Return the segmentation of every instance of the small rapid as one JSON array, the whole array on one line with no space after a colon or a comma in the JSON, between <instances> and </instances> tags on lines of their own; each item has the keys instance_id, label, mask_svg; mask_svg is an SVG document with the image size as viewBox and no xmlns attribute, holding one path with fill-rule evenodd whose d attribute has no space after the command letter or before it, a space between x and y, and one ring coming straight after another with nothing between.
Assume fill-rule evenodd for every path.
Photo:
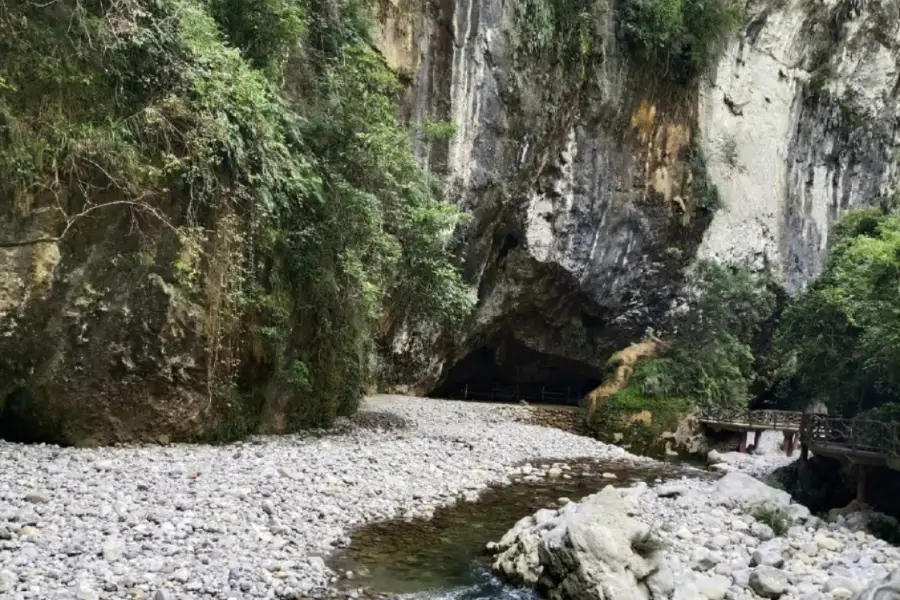
<instances>
[{"instance_id":1,"label":"small rapid","mask_svg":"<svg viewBox=\"0 0 900 600\"><path fill-rule=\"evenodd\" d=\"M534 591L529 589L515 588L504 583L496 577L485 567L474 564L471 568L472 583L445 589L440 589L410 594L405 597L411 600L539 600L540 596Z\"/></svg>"}]
</instances>

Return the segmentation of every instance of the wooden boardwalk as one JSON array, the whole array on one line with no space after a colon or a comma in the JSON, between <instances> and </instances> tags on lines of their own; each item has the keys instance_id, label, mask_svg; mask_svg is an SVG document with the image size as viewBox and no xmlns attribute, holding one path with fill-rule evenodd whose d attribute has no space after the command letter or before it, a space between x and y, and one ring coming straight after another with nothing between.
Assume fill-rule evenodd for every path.
<instances>
[{"instance_id":1,"label":"wooden boardwalk","mask_svg":"<svg viewBox=\"0 0 900 600\"><path fill-rule=\"evenodd\" d=\"M704 425L713 429L743 432L739 450L746 451L746 432L752 431L756 434L755 444L759 443L761 432L765 430L776 430L785 432L785 453L793 454L793 437L798 434L801 447L801 460L806 460L810 454L844 460L853 465L856 473L857 501L864 504L866 499L867 475L871 467L886 467L900 471L900 422L891 422L854 418L835 417L822 414L770 410L750 411L727 411L720 410L702 412L699 421Z\"/></svg>"},{"instance_id":2,"label":"wooden boardwalk","mask_svg":"<svg viewBox=\"0 0 900 600\"><path fill-rule=\"evenodd\" d=\"M753 447L758 447L762 432L766 430L773 430L785 432L784 452L789 455L793 454L795 436L800 431L803 414L796 411L766 410L714 409L701 412L699 422L710 429L742 432L738 452L744 452L748 450L746 432L755 432Z\"/></svg>"},{"instance_id":3,"label":"wooden boardwalk","mask_svg":"<svg viewBox=\"0 0 900 600\"><path fill-rule=\"evenodd\" d=\"M819 414L806 414L803 419L800 434L801 443L815 454L837 458L846 457L855 463L886 466L897 469L900 465L900 423L852 418L831 417Z\"/></svg>"},{"instance_id":4,"label":"wooden boardwalk","mask_svg":"<svg viewBox=\"0 0 900 600\"><path fill-rule=\"evenodd\" d=\"M736 431L758 431L769 430L786 431L796 433L800 431L803 413L795 411L767 410L740 410L719 409L702 412L699 418L700 422L712 428Z\"/></svg>"}]
</instances>

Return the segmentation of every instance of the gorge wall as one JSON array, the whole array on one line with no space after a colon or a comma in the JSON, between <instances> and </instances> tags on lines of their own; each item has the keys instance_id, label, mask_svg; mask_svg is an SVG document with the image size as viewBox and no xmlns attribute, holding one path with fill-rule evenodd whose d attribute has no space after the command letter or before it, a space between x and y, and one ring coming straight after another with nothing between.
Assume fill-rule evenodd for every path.
<instances>
[{"instance_id":1,"label":"gorge wall","mask_svg":"<svg viewBox=\"0 0 900 600\"><path fill-rule=\"evenodd\" d=\"M457 239L467 278L478 294L477 309L465 328L440 335L396 335L390 352L399 368L388 378L402 389L450 394L463 382L480 380L553 381L538 365L556 362L562 379L575 383L597 381L610 354L636 340L666 316L686 266L698 258L745 260L773 267L792 294L820 270L830 224L846 209L892 203L896 179L898 52L900 43L900 8L896 3L853 0L786 0L751 3L745 27L734 37L708 77L695 86L670 82L664 65L634 66L617 36L614 5L602 6L594 72L567 73L549 58L531 55L523 22L529 2L467 0L418 3L396 0L378 3L379 49L410 81L404 110L411 123L450 119L458 130L447 142L420 135L416 146L422 159L446 173L448 194L474 218Z\"/></svg>"},{"instance_id":2,"label":"gorge wall","mask_svg":"<svg viewBox=\"0 0 900 600\"><path fill-rule=\"evenodd\" d=\"M673 63L637 61L621 39L618 4L609 0L370 0L379 55L343 33L357 17L340 13L353 2L309 1L313 33L300 57L274 52L268 71L251 60L285 30L296 51L290 19L263 44L240 49L240 19L230 19L243 4L165 0L151 12L97 2L89 5L105 44L94 44L90 27L70 36L68 23L82 5L66 1L47 8L19 1L0 14L0 49L18 60L0 64L0 194L5 200L0 227L0 437L69 443L206 439L321 425L354 409L369 370L388 389L450 395L464 382L505 382L561 385L587 391L600 383L608 357L665 323L688 267L699 258L748 259L775 267L792 293L819 271L830 225L842 210L894 202L900 8L896 3L858 0L776 0L754 3L708 75L697 82L678 77ZM416 203L414 214L436 214L405 146L404 129L396 124L381 57L404 84L397 112L413 133L417 159L440 176L446 197L471 217L452 232L453 248L476 306L464 323L450 327L406 314L388 301L386 319L375 306L396 292L388 275L418 246L431 259L443 252L435 232L453 229L437 219L418 227L390 206L394 197ZM35 39L45 40L50 88L30 74ZM378 133L380 146L359 144L359 123ZM439 286L402 289L406 300ZM68 129L41 119L61 113ZM143 35L165 36L163 44L148 45ZM40 124L29 147L18 142ZM97 161L113 150L117 161Z\"/></svg>"}]
</instances>

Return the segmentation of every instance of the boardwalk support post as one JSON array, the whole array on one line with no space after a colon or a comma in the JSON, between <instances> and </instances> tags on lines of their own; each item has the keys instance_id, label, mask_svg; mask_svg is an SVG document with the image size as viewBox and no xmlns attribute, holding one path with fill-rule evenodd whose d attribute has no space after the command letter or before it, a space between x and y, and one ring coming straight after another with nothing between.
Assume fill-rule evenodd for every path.
<instances>
[{"instance_id":1,"label":"boardwalk support post","mask_svg":"<svg viewBox=\"0 0 900 600\"><path fill-rule=\"evenodd\" d=\"M756 430L754 433L754 451L758 453L761 440L762 430Z\"/></svg>"},{"instance_id":2,"label":"boardwalk support post","mask_svg":"<svg viewBox=\"0 0 900 600\"><path fill-rule=\"evenodd\" d=\"M743 453L747 452L747 431L740 431L740 440L738 450L738 452Z\"/></svg>"},{"instance_id":3,"label":"boardwalk support post","mask_svg":"<svg viewBox=\"0 0 900 600\"><path fill-rule=\"evenodd\" d=\"M867 477L868 469L867 465L857 464L857 480L856 501L861 505L867 505Z\"/></svg>"}]
</instances>

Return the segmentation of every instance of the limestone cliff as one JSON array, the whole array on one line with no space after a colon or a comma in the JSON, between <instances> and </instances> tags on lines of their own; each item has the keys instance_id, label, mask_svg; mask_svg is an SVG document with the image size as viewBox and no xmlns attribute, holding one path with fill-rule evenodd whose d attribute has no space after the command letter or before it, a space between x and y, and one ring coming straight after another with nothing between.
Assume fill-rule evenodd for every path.
<instances>
[{"instance_id":1,"label":"limestone cliff","mask_svg":"<svg viewBox=\"0 0 900 600\"><path fill-rule=\"evenodd\" d=\"M374 45L406 86L397 110L412 129L418 159L443 178L445 194L472 218L453 233L454 249L478 306L465 324L448 331L395 312L381 323L380 379L393 388L450 394L460 382L505 380L592 389L599 383L608 358L666 320L686 268L699 257L756 259L779 267L787 290L794 292L819 271L830 223L847 208L894 202L900 7L894 2L867 0L768 0L747 6L747 19L707 77L693 83L673 80L667 64L636 64L621 43L616 3L606 0L552 3L579 7L549 40L524 18L539 0L370 0L376 26ZM0 244L0 436L69 442L204 438L221 427L284 432L289 422L322 423L354 407L371 348L367 325L363 298L383 296L365 280L322 297L301 295L328 277L311 268L287 291L281 258L325 252L324 266L346 259L341 245L322 246L309 230L325 235L363 209L322 217L313 210L279 217L292 245L290 253L270 240L256 209L272 224L271 195L311 196L309 206L345 206L324 201L306 167L320 159L345 160L321 129L307 131L306 147L271 125L285 103L270 101L269 84L249 87L250 95L214 95L225 107L197 102L196 90L218 89L239 59L227 43L211 57L195 55L209 45L182 44L176 62L203 85L182 90L183 78L164 76L152 87L134 65L162 70L165 64L143 57L148 45L129 37L146 14L135 11L133 29L112 12L107 27L137 93L148 94L139 125L153 136L133 135L134 111L120 107L121 134L163 145L115 168L131 167L135 178L157 177L150 206L118 191L121 177L96 164L95 146L67 139L67 130L49 126L28 149L32 171L60 171L44 151L45 137L60 135L56 150L79 158L62 166L98 177L78 193L67 178L50 177L50 186L25 185L26 194L5 193L16 182L0 181L3 198ZM198 209L180 176L171 175L174 157L186 176L197 176L191 146L170 146L168 125L218 124L228 115L256 119L254 127L229 126L235 142L222 150L222 131L211 126L202 140L219 160L205 162L212 209ZM320 95L314 51L282 81L299 116L284 121L296 127ZM62 34L52 56L70 67L69 18L29 3L15 4L33 15L0 23L0 44L17 41L5 29L34 36L33 18L55 18ZM350 182L363 163L377 189L358 184L367 205L402 193L409 180L381 168L377 151L340 172ZM88 77L57 78L69 99L77 88L100 106L126 87L109 78L109 95ZM11 97L22 115L46 112L0 76L0 110ZM12 146L29 120L4 116L0 120L0 142ZM355 342L338 353L326 337L339 321ZM88 124L110 123L74 101L62 106ZM292 169L261 171L255 158L272 151ZM228 308L242 298L229 279L254 285L254 305ZM87 40L77 48L103 65L108 50ZM356 247L354 261L387 251L389 243ZM6 172L20 177L21 157L1 152ZM384 68L380 60L367 56L354 73ZM199 20L160 20L169 27L196 29ZM201 244L183 239L192 224L202 229ZM241 394L212 394L219 378ZM335 367L315 382L315 360ZM221 26L210 22L204 40L219 39ZM329 419L300 418L296 404ZM31 78L24 68L10 73L25 83ZM260 73L239 63L248 82ZM284 190L303 175L303 190ZM376 101L347 118L375 111ZM325 2L319 20L339 4ZM329 53L332 40L314 36ZM372 273L391 269L373 260ZM379 105L394 120L389 100ZM183 101L172 104L169 85ZM231 161L250 157L247 169ZM377 218L361 230L380 229Z\"/></svg>"},{"instance_id":2,"label":"limestone cliff","mask_svg":"<svg viewBox=\"0 0 900 600\"><path fill-rule=\"evenodd\" d=\"M457 244L469 281L478 294L478 306L467 327L445 335L397 335L392 356L406 368L393 374L393 383L449 395L461 381L501 379L549 381L545 365L552 364L561 380L594 386L610 353L635 341L665 317L685 266L700 257L724 260L748 257L777 267L789 292L794 292L819 271L829 227L842 210L888 202L897 177L894 160L897 120L899 19L897 3L854 0L791 0L751 3L745 28L737 33L711 73L697 85L667 85L663 71L634 68L616 37L615 11L609 6L600 35L599 66L584 83L546 62L528 62L519 35L518 12L526 4L499 0L451 0L429 3L422 12L414 2L380 2L378 48L411 80L404 110L413 124L432 119L451 119L459 129L449 142L418 140L422 159L445 170L448 191L474 219ZM722 207L714 211L705 177L717 186Z\"/></svg>"},{"instance_id":3,"label":"limestone cliff","mask_svg":"<svg viewBox=\"0 0 900 600\"><path fill-rule=\"evenodd\" d=\"M896 159L900 41L900 6L896 2L831 0L816 1L793 0L758 7L744 35L719 62L715 79L702 91L699 122L704 146L715 150L709 153L708 171L724 197L727 209L716 214L699 252L708 258L765 257L779 267L789 292L795 292L820 271L830 225L844 210L892 203L898 175Z\"/></svg>"}]
</instances>

